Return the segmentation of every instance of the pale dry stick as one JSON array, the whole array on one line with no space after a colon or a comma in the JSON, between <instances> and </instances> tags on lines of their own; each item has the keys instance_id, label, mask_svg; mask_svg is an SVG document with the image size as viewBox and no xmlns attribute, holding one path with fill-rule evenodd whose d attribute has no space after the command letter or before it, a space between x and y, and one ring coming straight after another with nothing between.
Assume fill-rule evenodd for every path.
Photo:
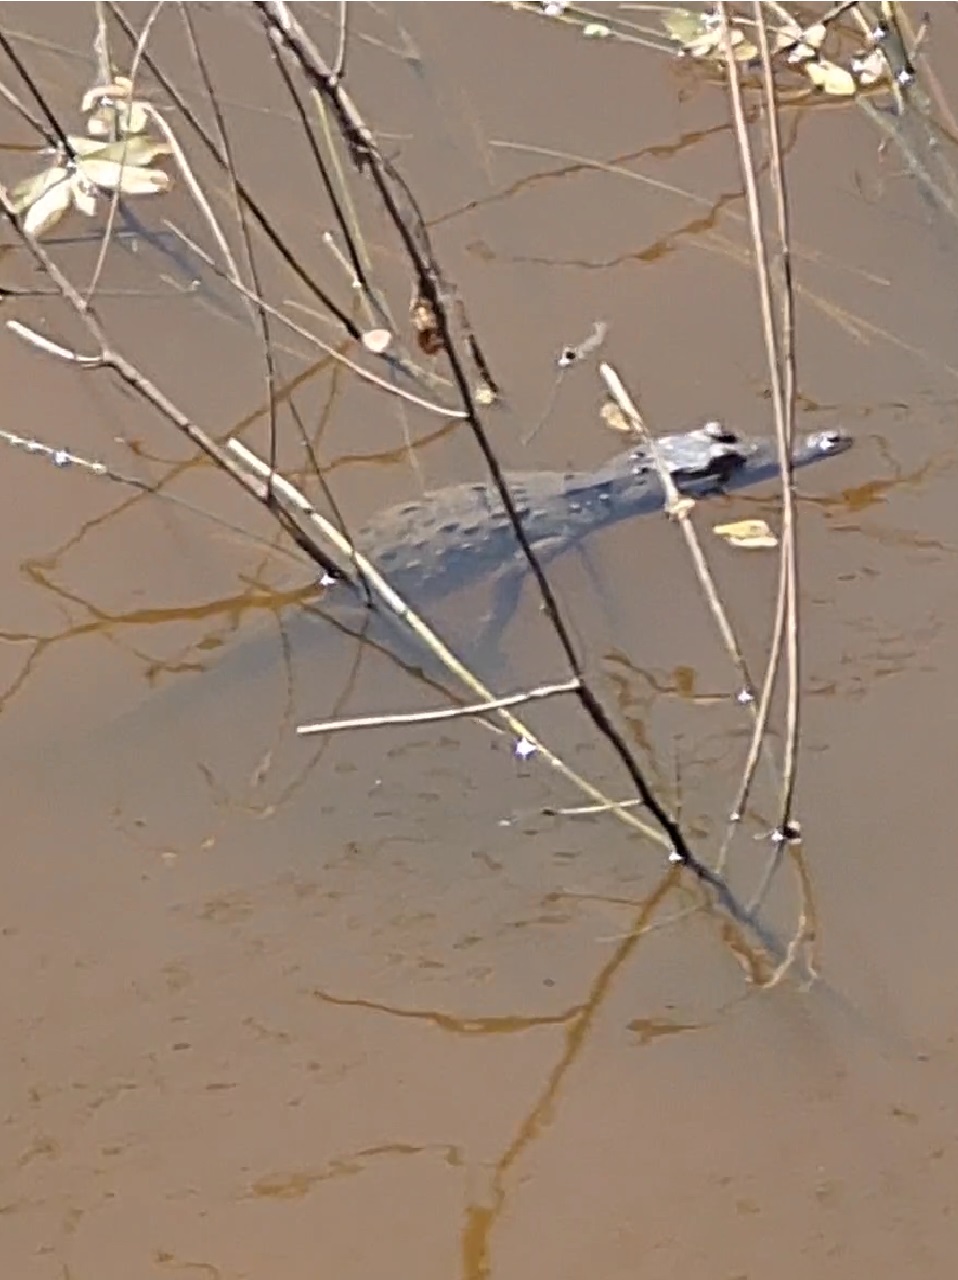
<instances>
[{"instance_id":1,"label":"pale dry stick","mask_svg":"<svg viewBox=\"0 0 958 1280\"><path fill-rule=\"evenodd\" d=\"M314 509L305 496L282 475L270 472L269 466L244 444L234 438L228 442L227 448L258 477L272 485L274 492L289 503L321 532L343 556L352 560L370 588L391 613L406 624L445 668L486 703L494 702L496 697L448 648L382 577L372 563L333 525ZM580 775L533 735L529 729L506 708L499 708L496 713L519 740L524 740L555 770L598 804L606 805L625 824L640 831L661 847L672 848L666 835L638 819Z\"/></svg>"},{"instance_id":2,"label":"pale dry stick","mask_svg":"<svg viewBox=\"0 0 958 1280\"><path fill-rule=\"evenodd\" d=\"M600 364L600 373L609 392L628 421L648 445L666 494L666 511L678 520L692 559L694 568L726 648L744 683L737 700L750 708L754 726L760 723L751 676L730 620L717 592L704 552L689 516L692 504L682 498L668 469L661 463L654 440L615 370L607 364ZM716 861L715 870L718 875L723 873L730 840L727 834ZM758 742L758 749L765 748L774 774L776 770L768 744L755 732L752 740ZM733 830L743 815L740 807L736 805L731 814L729 833Z\"/></svg>"},{"instance_id":3,"label":"pale dry stick","mask_svg":"<svg viewBox=\"0 0 958 1280\"><path fill-rule=\"evenodd\" d=\"M348 10L346 0L339 0L339 30L337 54L332 67L332 77L333 83L338 83L343 77L346 65L348 38Z\"/></svg>"},{"instance_id":4,"label":"pale dry stick","mask_svg":"<svg viewBox=\"0 0 958 1280\"><path fill-rule=\"evenodd\" d=\"M783 529L779 592L785 596L781 624L773 642L740 791L733 814L743 813L768 725L772 694L777 677L785 627L789 635L789 680L797 686L798 627L795 570L795 507L791 460L791 448L794 424L794 396L787 402L780 366L779 346L776 335L768 257L755 178L755 169L742 100L739 70L729 37L727 5L719 0L723 42L733 115L754 250L763 331L769 376L783 493ZM788 806L793 795L797 768L797 717L788 723L786 757L782 780L783 809L782 830L787 829L789 819ZM790 710L794 710L798 697L793 697L790 684ZM764 50L768 64L767 41Z\"/></svg>"},{"instance_id":5,"label":"pale dry stick","mask_svg":"<svg viewBox=\"0 0 958 1280\"><path fill-rule=\"evenodd\" d=\"M786 736L778 823L773 834L773 848L763 877L750 903L750 909L759 911L778 866L785 843L792 833L791 813L797 770L800 724L800 686L801 674L798 626L798 593L799 583L797 513L789 472L782 517L782 543L787 572L781 573L772 638L772 652L781 653L783 629L785 633L787 673ZM796 389L795 349L795 320L787 195L778 120L776 87L760 0L755 0L756 26L762 62L770 156L769 175L774 195L781 264L781 323L779 357L782 369L786 435L790 447L794 432ZM762 691L770 703L775 676L771 660Z\"/></svg>"},{"instance_id":6,"label":"pale dry stick","mask_svg":"<svg viewBox=\"0 0 958 1280\"><path fill-rule=\"evenodd\" d=\"M297 735L307 736L360 729L441 722L484 715L489 712L504 708L509 708L576 691L580 686L580 680L576 678L559 684L547 685L483 702L419 712L393 713L320 722L297 726Z\"/></svg>"},{"instance_id":7,"label":"pale dry stick","mask_svg":"<svg viewBox=\"0 0 958 1280\"><path fill-rule=\"evenodd\" d=\"M95 0L94 8L95 12L96 32L93 43L93 50L97 65L98 82L102 84L110 84L113 80L114 73L110 49L108 24L103 0Z\"/></svg>"},{"instance_id":8,"label":"pale dry stick","mask_svg":"<svg viewBox=\"0 0 958 1280\"><path fill-rule=\"evenodd\" d=\"M601 362L598 369L608 391L633 429L648 446L666 496L666 510L670 516L678 521L691 556L696 573L721 634L723 641L743 683L743 690L750 704L754 699L752 684L745 659L726 612L719 597L705 556L690 518L691 505L687 499L683 499L668 468L663 464L654 440L617 372L609 363Z\"/></svg>"},{"instance_id":9,"label":"pale dry stick","mask_svg":"<svg viewBox=\"0 0 958 1280\"><path fill-rule=\"evenodd\" d=\"M336 362L342 364L358 377L385 392L436 415L451 419L465 420L468 415L462 410L444 406L419 396L385 380L354 362L310 331L296 324L284 313L256 295L239 281L231 281L236 290L262 307L265 312L277 320L298 336L303 337ZM219 273L220 269L208 253L172 223L166 222L165 226L215 272ZM289 303L311 314L317 315L300 304Z\"/></svg>"}]
</instances>

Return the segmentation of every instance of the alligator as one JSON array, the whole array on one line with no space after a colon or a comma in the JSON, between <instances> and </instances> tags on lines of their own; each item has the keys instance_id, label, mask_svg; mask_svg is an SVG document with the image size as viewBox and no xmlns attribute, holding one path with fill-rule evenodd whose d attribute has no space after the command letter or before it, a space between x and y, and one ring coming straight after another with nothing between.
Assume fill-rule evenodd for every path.
<instances>
[{"instance_id":1,"label":"alligator","mask_svg":"<svg viewBox=\"0 0 958 1280\"><path fill-rule=\"evenodd\" d=\"M500 606L517 594L526 563L498 490L491 482L449 486L379 513L355 534L356 547L373 563L390 585L414 606L448 595L494 572L502 584ZM656 462L647 446L639 445L617 455L594 471L506 473L505 480L529 544L542 562L581 543L589 534L639 514L663 511L667 499ZM714 421L692 430L655 440L658 463L667 468L681 496L698 498L756 484L779 475L778 449L774 439L742 436ZM792 466L797 469L848 450L853 440L841 430L827 430L800 436L793 447Z\"/></svg>"}]
</instances>

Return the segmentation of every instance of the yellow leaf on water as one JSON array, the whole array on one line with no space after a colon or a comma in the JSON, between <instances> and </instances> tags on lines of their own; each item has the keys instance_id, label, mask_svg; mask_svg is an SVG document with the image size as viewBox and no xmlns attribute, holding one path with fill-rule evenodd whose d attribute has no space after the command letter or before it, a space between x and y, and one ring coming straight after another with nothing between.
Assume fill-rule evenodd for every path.
<instances>
[{"instance_id":1,"label":"yellow leaf on water","mask_svg":"<svg viewBox=\"0 0 958 1280\"><path fill-rule=\"evenodd\" d=\"M768 524L762 519L747 519L713 527L713 532L731 545L746 549L762 549L773 548L778 545L778 541Z\"/></svg>"},{"instance_id":2,"label":"yellow leaf on water","mask_svg":"<svg viewBox=\"0 0 958 1280\"><path fill-rule=\"evenodd\" d=\"M854 77L850 72L834 63L824 60L805 62L802 68L815 85L831 96L854 96L857 90L857 85Z\"/></svg>"},{"instance_id":3,"label":"yellow leaf on water","mask_svg":"<svg viewBox=\"0 0 958 1280\"><path fill-rule=\"evenodd\" d=\"M702 15L682 9L673 9L662 15L662 24L671 36L685 47L702 35L706 28Z\"/></svg>"},{"instance_id":4,"label":"yellow leaf on water","mask_svg":"<svg viewBox=\"0 0 958 1280\"><path fill-rule=\"evenodd\" d=\"M632 433L633 429L617 404L611 400L605 402L600 411L600 416L605 426L613 430L623 433Z\"/></svg>"}]
</instances>

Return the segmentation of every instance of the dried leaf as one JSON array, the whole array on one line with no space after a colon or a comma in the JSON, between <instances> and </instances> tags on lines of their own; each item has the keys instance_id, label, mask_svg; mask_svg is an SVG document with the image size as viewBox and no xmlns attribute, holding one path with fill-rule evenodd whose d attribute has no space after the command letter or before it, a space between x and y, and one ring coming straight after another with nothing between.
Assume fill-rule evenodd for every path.
<instances>
[{"instance_id":1,"label":"dried leaf","mask_svg":"<svg viewBox=\"0 0 958 1280\"><path fill-rule=\"evenodd\" d=\"M140 135L115 141L104 142L98 139L82 137L69 139L76 153L85 160L94 159L117 162L136 167L148 166L156 158L172 154L172 146L166 141Z\"/></svg>"},{"instance_id":2,"label":"dried leaf","mask_svg":"<svg viewBox=\"0 0 958 1280\"><path fill-rule=\"evenodd\" d=\"M610 37L613 33L607 25L596 23L584 25L581 33L584 38L601 39Z\"/></svg>"},{"instance_id":3,"label":"dried leaf","mask_svg":"<svg viewBox=\"0 0 958 1280\"><path fill-rule=\"evenodd\" d=\"M97 157L83 158L79 165L81 176L98 187L111 191L118 189L124 195L140 195L161 193L170 189L171 177L162 170L120 164L114 160L103 160Z\"/></svg>"},{"instance_id":4,"label":"dried leaf","mask_svg":"<svg viewBox=\"0 0 958 1280\"><path fill-rule=\"evenodd\" d=\"M365 332L362 336L362 344L369 351L376 354L381 354L387 350L392 341L392 334L386 328L377 328Z\"/></svg>"},{"instance_id":5,"label":"dried leaf","mask_svg":"<svg viewBox=\"0 0 958 1280\"><path fill-rule=\"evenodd\" d=\"M809 27L800 33L795 44L790 48L787 58L788 64L797 65L816 58L827 34L827 29L824 24L819 23Z\"/></svg>"},{"instance_id":6,"label":"dried leaf","mask_svg":"<svg viewBox=\"0 0 958 1280\"><path fill-rule=\"evenodd\" d=\"M81 101L81 110L85 113L91 113L87 122L87 131L91 136L112 139L114 127L122 136L134 136L144 133L149 123L149 109L145 104L132 100L133 86L129 77L116 76L113 82L103 85L96 85L85 93Z\"/></svg>"},{"instance_id":7,"label":"dried leaf","mask_svg":"<svg viewBox=\"0 0 958 1280\"><path fill-rule=\"evenodd\" d=\"M24 229L34 236L39 237L58 223L69 209L73 200L72 185L66 170L52 170L47 173L59 175L54 182L47 187L39 197L30 203L23 220Z\"/></svg>"},{"instance_id":8,"label":"dried leaf","mask_svg":"<svg viewBox=\"0 0 958 1280\"><path fill-rule=\"evenodd\" d=\"M831 96L854 96L857 90L857 85L854 77L850 72L834 63L824 60L803 63L803 69L815 85Z\"/></svg>"},{"instance_id":9,"label":"dried leaf","mask_svg":"<svg viewBox=\"0 0 958 1280\"><path fill-rule=\"evenodd\" d=\"M600 411L600 416L605 426L618 432L632 434L633 429L628 420L614 401L609 400L604 403Z\"/></svg>"},{"instance_id":10,"label":"dried leaf","mask_svg":"<svg viewBox=\"0 0 958 1280\"><path fill-rule=\"evenodd\" d=\"M673 9L665 13L662 17L662 25L672 38L686 47L704 34L707 28L702 14L693 13L683 9Z\"/></svg>"},{"instance_id":11,"label":"dried leaf","mask_svg":"<svg viewBox=\"0 0 958 1280\"><path fill-rule=\"evenodd\" d=\"M114 135L114 130L124 137L137 136L145 132L149 125L150 119L147 108L139 102L131 103L105 103L89 116L87 122L87 133L93 137L111 139Z\"/></svg>"},{"instance_id":12,"label":"dried leaf","mask_svg":"<svg viewBox=\"0 0 958 1280\"><path fill-rule=\"evenodd\" d=\"M66 167L56 166L18 182L9 193L9 198L16 212L22 214L45 195L51 188L69 179L69 172Z\"/></svg>"},{"instance_id":13,"label":"dried leaf","mask_svg":"<svg viewBox=\"0 0 958 1280\"><path fill-rule=\"evenodd\" d=\"M768 524L762 519L747 519L723 525L714 526L713 532L732 546L748 549L762 549L773 548L778 545L778 541Z\"/></svg>"}]
</instances>

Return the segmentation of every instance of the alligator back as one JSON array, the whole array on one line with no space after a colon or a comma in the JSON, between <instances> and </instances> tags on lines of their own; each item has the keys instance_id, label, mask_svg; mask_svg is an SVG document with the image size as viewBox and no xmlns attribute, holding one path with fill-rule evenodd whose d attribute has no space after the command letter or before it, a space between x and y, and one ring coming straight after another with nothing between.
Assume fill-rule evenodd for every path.
<instances>
[{"instance_id":1,"label":"alligator back","mask_svg":"<svg viewBox=\"0 0 958 1280\"><path fill-rule=\"evenodd\" d=\"M518 540L496 487L491 482L448 486L382 512L367 523L356 535L356 545L395 589L415 604L450 593L498 569L521 563ZM552 555L574 545L592 532L638 514L662 511L666 498L657 466L647 449L640 446L618 455L594 472L543 472L507 473L505 479L528 541L539 554ZM680 492L694 496L755 484L777 475L779 468L777 448L773 440L741 437L711 422L706 427L658 440L659 463L667 467ZM800 438L793 453L793 466L802 466L850 448L851 439L839 432L822 432Z\"/></svg>"}]
</instances>

